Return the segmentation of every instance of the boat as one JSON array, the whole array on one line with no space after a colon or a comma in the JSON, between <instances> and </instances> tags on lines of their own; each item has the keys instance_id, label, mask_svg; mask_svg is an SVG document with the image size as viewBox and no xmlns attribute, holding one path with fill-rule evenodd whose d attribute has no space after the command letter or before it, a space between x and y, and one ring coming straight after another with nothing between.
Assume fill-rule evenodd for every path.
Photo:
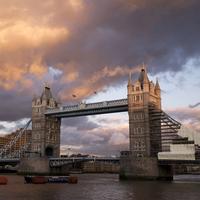
<instances>
[{"instance_id":1,"label":"boat","mask_svg":"<svg viewBox=\"0 0 200 200\"><path fill-rule=\"evenodd\" d=\"M54 183L63 183L76 184L78 182L78 178L75 176L33 176L27 175L29 176L24 176L25 183L31 184L34 183L32 184L37 184Z\"/></svg>"},{"instance_id":2,"label":"boat","mask_svg":"<svg viewBox=\"0 0 200 200\"><path fill-rule=\"evenodd\" d=\"M69 177L70 176L51 176L47 178L47 182L50 183L68 183Z\"/></svg>"},{"instance_id":3,"label":"boat","mask_svg":"<svg viewBox=\"0 0 200 200\"><path fill-rule=\"evenodd\" d=\"M26 183L31 184L29 183L38 184L43 184L47 183L47 180L45 176L24 176L25 182Z\"/></svg>"}]
</instances>

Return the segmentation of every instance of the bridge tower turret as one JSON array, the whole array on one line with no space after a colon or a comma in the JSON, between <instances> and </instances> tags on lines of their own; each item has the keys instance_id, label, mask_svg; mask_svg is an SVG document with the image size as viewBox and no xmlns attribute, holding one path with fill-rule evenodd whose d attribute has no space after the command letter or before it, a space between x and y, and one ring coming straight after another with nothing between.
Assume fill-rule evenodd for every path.
<instances>
[{"instance_id":1,"label":"bridge tower turret","mask_svg":"<svg viewBox=\"0 0 200 200\"><path fill-rule=\"evenodd\" d=\"M52 117L48 117L44 115L47 109L51 109L58 108L58 104L54 98L53 97L49 86L46 85L43 90L42 95L39 97L34 97L32 101L32 138L31 151L37 153L42 157L48 156L49 157L58 157L60 153L60 126L61 124L60 119Z\"/></svg>"}]
</instances>

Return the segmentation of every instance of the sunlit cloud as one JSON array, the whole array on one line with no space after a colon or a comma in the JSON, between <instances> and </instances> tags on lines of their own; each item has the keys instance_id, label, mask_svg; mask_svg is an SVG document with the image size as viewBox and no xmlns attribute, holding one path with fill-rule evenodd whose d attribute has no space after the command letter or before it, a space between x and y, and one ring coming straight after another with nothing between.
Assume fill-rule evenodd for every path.
<instances>
[{"instance_id":1,"label":"sunlit cloud","mask_svg":"<svg viewBox=\"0 0 200 200\"><path fill-rule=\"evenodd\" d=\"M36 48L41 47L41 45L48 45L54 44L65 39L69 35L69 31L65 28L53 28L42 26L31 24L29 24L23 21L18 21L16 22L9 25L11 26L7 26L1 29L0 30L0 47L2 50L10 52L11 51L16 51L20 49L29 48Z\"/></svg>"}]
</instances>

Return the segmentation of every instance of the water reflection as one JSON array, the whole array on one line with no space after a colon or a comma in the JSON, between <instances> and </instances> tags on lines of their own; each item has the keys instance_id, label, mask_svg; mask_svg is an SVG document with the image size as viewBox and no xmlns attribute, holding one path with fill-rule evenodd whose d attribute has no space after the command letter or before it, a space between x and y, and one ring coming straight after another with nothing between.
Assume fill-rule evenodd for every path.
<instances>
[{"instance_id":1,"label":"water reflection","mask_svg":"<svg viewBox=\"0 0 200 200\"><path fill-rule=\"evenodd\" d=\"M112 200L168 200L175 200L179 199L184 200L195 200L199 199L200 193L199 188L200 184L196 183L167 182L143 181L118 181L118 175L106 174L81 174L83 175L78 175L79 179L79 183L77 185L63 184L50 184L40 185L28 184L24 184L23 177L17 176L9 176L9 184L5 186L0 186L0 200L56 200L78 199L83 200Z\"/></svg>"}]
</instances>

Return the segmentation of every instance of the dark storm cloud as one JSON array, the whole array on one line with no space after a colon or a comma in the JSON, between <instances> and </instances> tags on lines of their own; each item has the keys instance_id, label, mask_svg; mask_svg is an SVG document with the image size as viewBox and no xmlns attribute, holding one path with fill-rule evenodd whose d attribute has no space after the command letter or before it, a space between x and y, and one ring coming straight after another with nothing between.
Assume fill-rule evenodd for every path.
<instances>
[{"instance_id":1,"label":"dark storm cloud","mask_svg":"<svg viewBox=\"0 0 200 200\"><path fill-rule=\"evenodd\" d=\"M78 117L72 118L62 119L62 124L63 128L66 127L76 127L78 131L79 130L83 130L81 131L87 130L91 130L99 127L99 125L89 120L88 117L84 117L84 116L82 117Z\"/></svg>"},{"instance_id":2,"label":"dark storm cloud","mask_svg":"<svg viewBox=\"0 0 200 200\"><path fill-rule=\"evenodd\" d=\"M187 2L178 0L170 2L166 0L158 1L154 0L148 1L128 1L114 0L104 1L83 1L83 9L85 13L82 21L78 21L77 24L71 24L67 21L60 22L60 26L68 26L72 36L67 41L48 51L45 58L47 62L54 66L64 70L63 79L65 85L60 94L63 99L67 100L71 98L63 94L63 91L74 93L78 93L79 99L92 95L95 90L101 90L107 86L120 84L123 81L127 80L127 74L118 73L114 76L106 76L106 73L102 73L102 77L94 82L88 83L88 80L93 79L97 74L101 74L103 68L107 67L108 71L116 70L116 66L123 68L130 68L144 62L149 66L149 70L154 73L166 71L176 71L181 70L182 66L191 58L195 58L199 56L200 47L198 34L200 27L200 15L198 9L200 5L199 1L193 1ZM70 80L69 74L73 74L75 81ZM56 14L52 21L58 21Z\"/></svg>"},{"instance_id":3,"label":"dark storm cloud","mask_svg":"<svg viewBox=\"0 0 200 200\"><path fill-rule=\"evenodd\" d=\"M20 93L20 94L13 91L11 92L4 92L0 91L0 114L0 121L15 121L22 118L30 118L31 116L31 103L32 97L27 94L29 93Z\"/></svg>"},{"instance_id":4,"label":"dark storm cloud","mask_svg":"<svg viewBox=\"0 0 200 200\"><path fill-rule=\"evenodd\" d=\"M63 48L50 50L50 58L46 57L49 62L54 62L58 56L60 62L76 61L83 65L79 71L81 73L88 74L106 65L115 67L117 65L124 66L122 65L134 66L144 62L155 68L154 71L179 70L188 58L194 57L199 55L199 48L198 35L200 15L198 9L200 5L199 1L192 1L187 3L184 1L178 1L170 2L166 0L136 1L128 1L114 0L104 1L86 1L83 3L87 12L86 17L83 24L79 22L71 28L72 35L69 41L61 46ZM67 25L69 22L62 22Z\"/></svg>"}]
</instances>

